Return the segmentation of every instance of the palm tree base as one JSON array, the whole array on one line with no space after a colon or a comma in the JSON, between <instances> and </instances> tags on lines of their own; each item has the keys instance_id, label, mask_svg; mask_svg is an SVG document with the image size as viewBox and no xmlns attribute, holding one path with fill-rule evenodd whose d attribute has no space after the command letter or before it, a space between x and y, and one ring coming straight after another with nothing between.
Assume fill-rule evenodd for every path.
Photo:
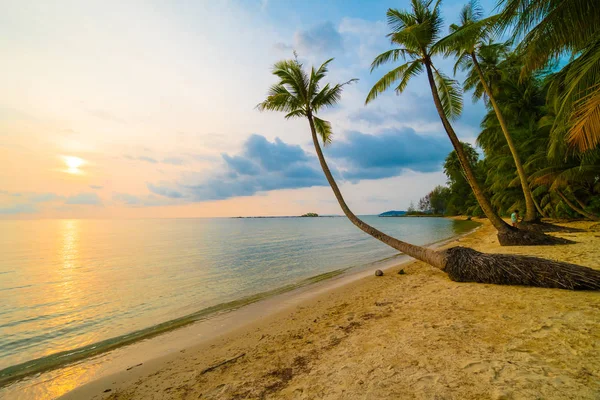
<instances>
[{"instance_id":1,"label":"palm tree base","mask_svg":"<svg viewBox=\"0 0 600 400\"><path fill-rule=\"evenodd\" d=\"M585 230L576 228L557 225L546 222L542 222L540 219L535 221L524 221L519 224L519 229L543 233L550 232L570 232L568 233L577 232L582 232Z\"/></svg>"},{"instance_id":2,"label":"palm tree base","mask_svg":"<svg viewBox=\"0 0 600 400\"><path fill-rule=\"evenodd\" d=\"M570 240L562 238L547 235L541 232L531 230L519 229L509 227L509 229L498 232L497 236L501 246L523 246L544 245L573 244L574 242Z\"/></svg>"},{"instance_id":3,"label":"palm tree base","mask_svg":"<svg viewBox=\"0 0 600 400\"><path fill-rule=\"evenodd\" d=\"M485 254L466 247L454 247L444 251L447 260L444 270L453 281L462 282L473 282L493 284L534 286L532 287L554 288L574 290L600 290L600 271L578 265L527 256L500 254Z\"/></svg>"}]
</instances>

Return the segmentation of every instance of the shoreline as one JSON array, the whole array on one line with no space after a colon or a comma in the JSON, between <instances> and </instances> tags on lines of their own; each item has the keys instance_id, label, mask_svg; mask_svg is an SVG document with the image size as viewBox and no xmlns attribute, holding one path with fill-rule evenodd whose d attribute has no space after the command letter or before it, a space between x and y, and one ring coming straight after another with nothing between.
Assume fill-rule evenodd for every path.
<instances>
[{"instance_id":1,"label":"shoreline","mask_svg":"<svg viewBox=\"0 0 600 400\"><path fill-rule=\"evenodd\" d=\"M416 260L387 269L383 277L367 276L283 306L279 311L205 342L199 343L85 385L65 395L63 399L212 398L435 398L585 398L595 398L600 391L600 356L597 346L600 341L600 296L594 292L574 292L562 290L452 282L441 272ZM576 245L499 248L493 227L486 220L478 230L438 246L461 245L489 252L520 253L560 259L600 269L597 232L561 233L555 235L576 238ZM578 222L567 225L587 229L594 223ZM395 273L401 268L407 272L404 276Z\"/></svg>"},{"instance_id":2,"label":"shoreline","mask_svg":"<svg viewBox=\"0 0 600 400\"><path fill-rule=\"evenodd\" d=\"M288 285L231 302L237 304L235 307L227 307L210 313L200 310L191 314L125 335L123 342L118 342L118 337L105 340L111 345L105 349L98 349L99 343L89 344L90 349L81 348L64 351L65 357L76 355L66 363L58 357L56 361L65 365L43 365L43 369L35 371L36 378L42 373L42 382L28 382L29 373L22 374L14 378L4 378L7 382L0 390L0 395L12 395L22 392L28 393L29 386L45 386L50 381L57 381L50 385L49 393L60 395L66 385L71 389L79 386L81 381L85 383L99 379L130 366L124 359L129 358L133 352L136 365L182 349L181 345L175 349L169 343L185 343L187 347L196 344L195 340L189 341L181 338L202 336L202 342L223 333L238 329L259 319L280 312L281 308L278 303L291 304L363 278L372 275L375 268L388 269L394 266L403 265L414 259L400 253L388 258L377 260L359 267L350 267L325 273ZM473 228L452 237L428 244L428 247L435 248L476 231L482 226L478 224ZM78 375L78 383L74 385L60 378L64 375ZM34 365L44 363L45 359L37 359L10 368L19 367L30 363ZM209 326L218 324L224 332L217 333ZM80 369L87 369L87 374L80 374ZM46 394L38 391L32 394L37 396ZM172 322L181 322L170 327L166 327ZM248 314L240 319L237 314ZM24 393L21 398L31 398ZM200 318L190 318L197 314ZM150 332L146 335L141 335L146 331ZM62 353L49 356L61 356ZM159 345L153 346L156 341Z\"/></svg>"}]
</instances>

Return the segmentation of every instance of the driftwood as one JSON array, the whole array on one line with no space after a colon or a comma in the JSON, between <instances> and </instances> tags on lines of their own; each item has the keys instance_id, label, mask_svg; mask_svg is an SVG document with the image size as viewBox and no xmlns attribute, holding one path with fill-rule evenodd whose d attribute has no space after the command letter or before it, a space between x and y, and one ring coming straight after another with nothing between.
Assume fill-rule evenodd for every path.
<instances>
[{"instance_id":1,"label":"driftwood","mask_svg":"<svg viewBox=\"0 0 600 400\"><path fill-rule=\"evenodd\" d=\"M225 360L221 362L207 368L202 371L201 370L201 375L212 371L224 365L229 363L234 362L245 355L247 353L243 353L239 355L230 359Z\"/></svg>"}]
</instances>

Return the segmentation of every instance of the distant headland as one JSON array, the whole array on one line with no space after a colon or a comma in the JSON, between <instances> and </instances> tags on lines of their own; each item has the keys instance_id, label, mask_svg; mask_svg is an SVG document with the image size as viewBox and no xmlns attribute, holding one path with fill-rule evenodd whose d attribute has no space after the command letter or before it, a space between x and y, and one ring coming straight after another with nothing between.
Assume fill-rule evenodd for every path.
<instances>
[{"instance_id":1,"label":"distant headland","mask_svg":"<svg viewBox=\"0 0 600 400\"><path fill-rule=\"evenodd\" d=\"M397 217L404 216L406 213L406 211L402 211L390 210L392 211L387 211L382 213L377 216L381 217Z\"/></svg>"}]
</instances>

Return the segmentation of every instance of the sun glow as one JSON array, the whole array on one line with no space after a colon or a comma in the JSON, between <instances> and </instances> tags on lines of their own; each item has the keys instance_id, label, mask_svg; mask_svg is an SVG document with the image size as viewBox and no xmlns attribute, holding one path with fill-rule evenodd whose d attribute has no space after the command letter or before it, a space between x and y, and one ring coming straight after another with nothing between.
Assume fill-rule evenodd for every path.
<instances>
[{"instance_id":1,"label":"sun glow","mask_svg":"<svg viewBox=\"0 0 600 400\"><path fill-rule=\"evenodd\" d=\"M80 174L81 172L80 167L85 164L84 160L78 157L72 156L62 156L63 160L68 168L65 172L73 174Z\"/></svg>"}]
</instances>

